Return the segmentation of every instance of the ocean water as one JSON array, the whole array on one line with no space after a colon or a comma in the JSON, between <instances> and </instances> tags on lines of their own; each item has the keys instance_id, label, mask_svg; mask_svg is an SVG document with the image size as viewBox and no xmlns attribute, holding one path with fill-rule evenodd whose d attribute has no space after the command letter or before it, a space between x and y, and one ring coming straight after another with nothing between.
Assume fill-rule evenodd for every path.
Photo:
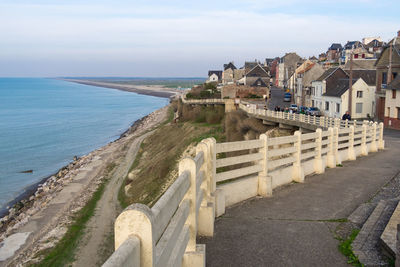
<instances>
[{"instance_id":1,"label":"ocean water","mask_svg":"<svg viewBox=\"0 0 400 267\"><path fill-rule=\"evenodd\" d=\"M0 78L0 207L4 207L5 204L23 192L25 188L56 172L60 168L71 162L75 155L82 156L116 139L136 120L168 104L168 99L136 94L117 90L84 85L53 79L19 78ZM33 170L33 173L20 173L26 170Z\"/></svg>"}]
</instances>

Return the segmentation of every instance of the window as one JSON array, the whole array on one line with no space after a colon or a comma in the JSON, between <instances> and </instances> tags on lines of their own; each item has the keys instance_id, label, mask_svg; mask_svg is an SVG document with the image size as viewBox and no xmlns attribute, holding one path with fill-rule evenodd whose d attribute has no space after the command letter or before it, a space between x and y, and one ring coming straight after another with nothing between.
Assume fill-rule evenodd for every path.
<instances>
[{"instance_id":1,"label":"window","mask_svg":"<svg viewBox=\"0 0 400 267\"><path fill-rule=\"evenodd\" d=\"M356 60L358 58L358 54L355 54L354 57Z\"/></svg>"},{"instance_id":2,"label":"window","mask_svg":"<svg viewBox=\"0 0 400 267\"><path fill-rule=\"evenodd\" d=\"M313 99L312 101L312 105L310 106L314 107L315 105L315 103Z\"/></svg>"},{"instance_id":3,"label":"window","mask_svg":"<svg viewBox=\"0 0 400 267\"><path fill-rule=\"evenodd\" d=\"M362 58L365 58L365 54L362 54Z\"/></svg>"},{"instance_id":4,"label":"window","mask_svg":"<svg viewBox=\"0 0 400 267\"><path fill-rule=\"evenodd\" d=\"M329 111L329 103L327 100L325 103L325 110L328 111Z\"/></svg>"},{"instance_id":5,"label":"window","mask_svg":"<svg viewBox=\"0 0 400 267\"><path fill-rule=\"evenodd\" d=\"M400 119L400 109L398 106L397 111L397 119Z\"/></svg>"},{"instance_id":6,"label":"window","mask_svg":"<svg viewBox=\"0 0 400 267\"><path fill-rule=\"evenodd\" d=\"M392 90L392 98L395 99L396 97L396 90Z\"/></svg>"},{"instance_id":7,"label":"window","mask_svg":"<svg viewBox=\"0 0 400 267\"><path fill-rule=\"evenodd\" d=\"M356 103L356 113L362 113L362 111L363 103Z\"/></svg>"},{"instance_id":8,"label":"window","mask_svg":"<svg viewBox=\"0 0 400 267\"><path fill-rule=\"evenodd\" d=\"M387 73L386 72L382 72L382 85L386 85L387 83Z\"/></svg>"},{"instance_id":9,"label":"window","mask_svg":"<svg viewBox=\"0 0 400 267\"><path fill-rule=\"evenodd\" d=\"M340 104L338 103L336 103L336 112L339 113L340 113Z\"/></svg>"},{"instance_id":10,"label":"window","mask_svg":"<svg viewBox=\"0 0 400 267\"><path fill-rule=\"evenodd\" d=\"M363 94L363 92L361 91L357 91L357 98L362 98Z\"/></svg>"}]
</instances>

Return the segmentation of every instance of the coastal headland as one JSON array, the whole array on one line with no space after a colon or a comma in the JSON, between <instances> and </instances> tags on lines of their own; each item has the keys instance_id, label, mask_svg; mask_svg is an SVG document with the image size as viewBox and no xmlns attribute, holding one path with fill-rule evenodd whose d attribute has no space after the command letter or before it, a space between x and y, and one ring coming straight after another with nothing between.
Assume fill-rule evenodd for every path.
<instances>
[{"instance_id":1,"label":"coastal headland","mask_svg":"<svg viewBox=\"0 0 400 267\"><path fill-rule=\"evenodd\" d=\"M169 98L182 92L182 90L170 88L158 85L134 85L117 83L113 82L103 81L99 81L83 79L63 79L61 80L72 82L93 86L108 88L115 89L123 91L132 92L140 94L153 96L160 97Z\"/></svg>"}]
</instances>

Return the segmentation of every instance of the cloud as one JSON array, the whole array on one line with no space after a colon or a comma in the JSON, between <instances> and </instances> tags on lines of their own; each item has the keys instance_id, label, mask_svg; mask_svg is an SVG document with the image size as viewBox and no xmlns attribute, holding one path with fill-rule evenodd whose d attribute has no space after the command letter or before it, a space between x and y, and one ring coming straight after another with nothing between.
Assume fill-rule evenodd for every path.
<instances>
[{"instance_id":1,"label":"cloud","mask_svg":"<svg viewBox=\"0 0 400 267\"><path fill-rule=\"evenodd\" d=\"M249 0L242 2L243 8L235 0L229 8L217 8L191 9L183 5L164 7L163 3L153 7L143 3L135 5L116 1L113 6L102 0L96 4L81 4L73 1L63 5L43 3L33 5L25 3L16 5L11 3L0 6L0 30L2 37L0 44L0 62L14 62L15 66L25 61L27 66L40 66L42 75L67 72L71 75L73 62L79 62L79 68L75 68L76 74L105 75L110 71L110 64L113 64L112 72L126 73L126 67L130 65L132 70L137 70L136 76L141 76L151 70L155 73L166 73L172 76L178 76L182 73L200 75L207 72L207 68L219 68L228 60L242 61L282 55L286 52L297 52L302 56L316 55L324 51L333 42L343 42L376 35L389 39L397 30L392 21L369 17L361 18L334 16L328 16L324 14L293 14L285 10L270 12L260 12L259 8L266 6L264 1ZM0 76L11 75L9 70L0 65ZM298 0L292 0L281 3L285 6L298 3Z\"/></svg>"}]
</instances>

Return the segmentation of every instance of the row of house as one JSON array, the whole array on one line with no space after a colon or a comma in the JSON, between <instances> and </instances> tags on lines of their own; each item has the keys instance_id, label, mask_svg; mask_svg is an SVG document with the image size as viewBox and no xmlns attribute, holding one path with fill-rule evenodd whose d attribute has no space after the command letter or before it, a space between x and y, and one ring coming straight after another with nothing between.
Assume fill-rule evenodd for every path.
<instances>
[{"instance_id":1,"label":"row of house","mask_svg":"<svg viewBox=\"0 0 400 267\"><path fill-rule=\"evenodd\" d=\"M276 86L289 89L293 94L293 102L300 106L317 107L328 116L335 117L341 117L348 110L354 119L374 118L384 122L386 126L400 129L400 88L400 63L400 30L396 37L386 44L378 37L363 38L362 42L358 41L349 41L343 46L337 43L332 44L326 53L321 54L319 58L313 57L305 59L294 53L287 53L281 58L267 58L262 65L259 61L245 62L243 67L238 69L232 62L224 65L223 71L210 71L208 82L218 82L224 85L245 86L251 87L268 88L271 82ZM350 93L351 85L351 101L349 101Z\"/></svg>"}]
</instances>

